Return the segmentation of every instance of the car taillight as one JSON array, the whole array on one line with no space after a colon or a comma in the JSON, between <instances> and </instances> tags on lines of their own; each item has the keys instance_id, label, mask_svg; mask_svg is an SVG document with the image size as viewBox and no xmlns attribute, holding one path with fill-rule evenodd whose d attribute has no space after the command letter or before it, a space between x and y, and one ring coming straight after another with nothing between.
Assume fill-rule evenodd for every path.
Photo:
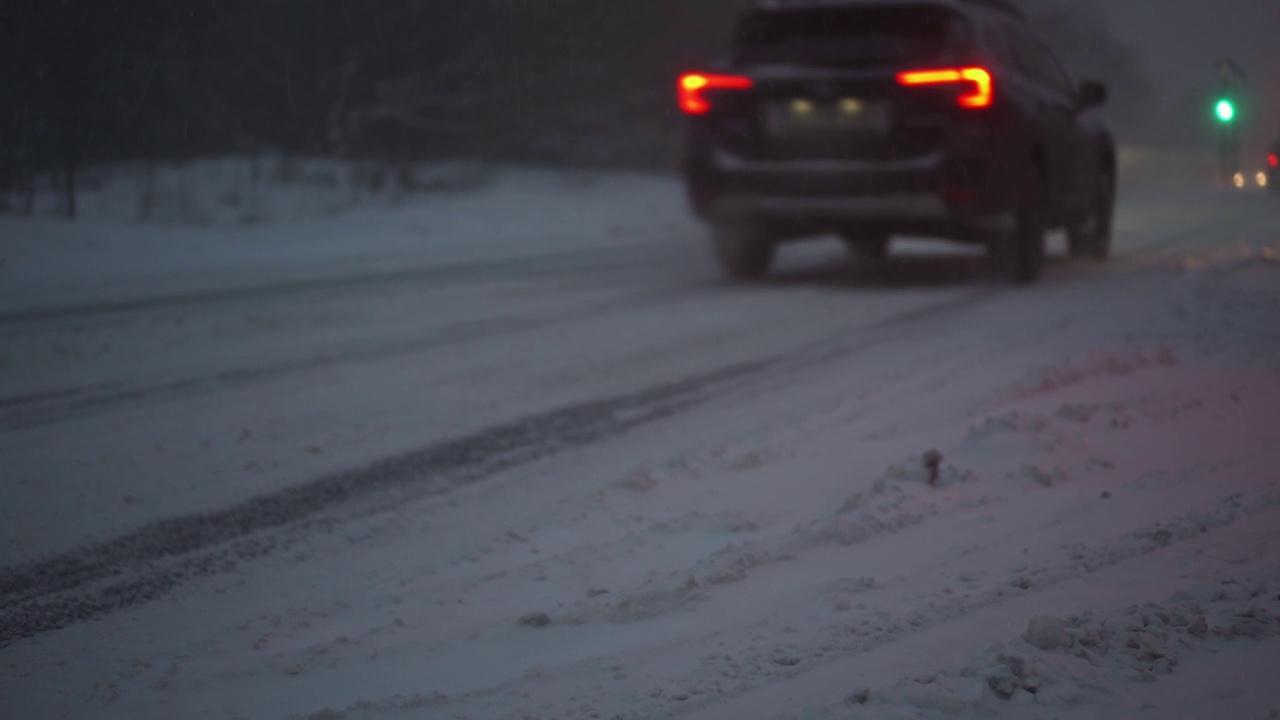
<instances>
[{"instance_id":1,"label":"car taillight","mask_svg":"<svg viewBox=\"0 0 1280 720\"><path fill-rule=\"evenodd\" d=\"M973 87L970 91L959 96L956 100L960 106L966 108L986 108L992 106L994 93L992 73L983 68L973 67L947 68L920 70L902 72L897 75L898 83L907 87L937 85L969 84Z\"/></svg>"},{"instance_id":2,"label":"car taillight","mask_svg":"<svg viewBox=\"0 0 1280 720\"><path fill-rule=\"evenodd\" d=\"M696 115L707 114L711 109L711 103L704 94L709 91L732 90L744 90L753 87L753 80L744 76L690 73L680 76L678 84L678 96L680 108L687 114Z\"/></svg>"},{"instance_id":3,"label":"car taillight","mask_svg":"<svg viewBox=\"0 0 1280 720\"><path fill-rule=\"evenodd\" d=\"M1280 156L1274 153L1268 155L1267 162L1268 160L1268 165L1272 168L1280 167Z\"/></svg>"}]
</instances>

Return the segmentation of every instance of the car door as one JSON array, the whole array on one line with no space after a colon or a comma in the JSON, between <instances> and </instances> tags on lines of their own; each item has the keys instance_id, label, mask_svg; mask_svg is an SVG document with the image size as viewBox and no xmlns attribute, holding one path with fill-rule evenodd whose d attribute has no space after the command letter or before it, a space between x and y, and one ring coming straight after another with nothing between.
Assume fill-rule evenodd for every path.
<instances>
[{"instance_id":1,"label":"car door","mask_svg":"<svg viewBox=\"0 0 1280 720\"><path fill-rule=\"evenodd\" d=\"M1025 26L1007 25L1008 36L1017 67L1029 82L1044 149L1049 188L1054 208L1063 214L1069 214L1084 206L1087 195L1081 156L1083 139L1087 134L1080 121L1079 104L1077 92L1050 51Z\"/></svg>"},{"instance_id":2,"label":"car door","mask_svg":"<svg viewBox=\"0 0 1280 720\"><path fill-rule=\"evenodd\" d=\"M1058 88L1067 100L1068 136L1069 149L1066 172L1068 176L1069 192L1073 211L1086 212L1091 201L1096 195L1096 187L1102 168L1102 156L1097 144L1097 131L1089 115L1090 110L1082 107L1079 88L1047 45L1041 44L1042 59L1048 81Z\"/></svg>"}]
</instances>

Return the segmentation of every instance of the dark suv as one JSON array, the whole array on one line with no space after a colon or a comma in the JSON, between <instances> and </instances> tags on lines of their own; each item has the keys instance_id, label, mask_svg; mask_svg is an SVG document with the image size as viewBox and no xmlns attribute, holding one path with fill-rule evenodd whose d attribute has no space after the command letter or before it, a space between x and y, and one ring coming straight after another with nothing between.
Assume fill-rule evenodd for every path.
<instances>
[{"instance_id":1,"label":"dark suv","mask_svg":"<svg viewBox=\"0 0 1280 720\"><path fill-rule=\"evenodd\" d=\"M1266 158L1266 173L1267 185L1272 194L1280 194L1280 135L1277 138L1270 148Z\"/></svg>"},{"instance_id":2,"label":"dark suv","mask_svg":"<svg viewBox=\"0 0 1280 720\"><path fill-rule=\"evenodd\" d=\"M999 271L1015 282L1033 282L1042 271L1046 231L1066 228L1072 255L1102 259L1109 254L1115 187L1115 144L1094 111L1106 101L1106 87L1092 81L1076 86L1017 10L998 0L777 0L761 4L740 18L728 57L704 71L681 76L678 87L680 107L691 118L684 170L690 202L696 214L713 225L716 256L727 275L745 280L766 275L780 242L834 231L862 256L883 257L892 235L911 234L986 245Z\"/></svg>"}]
</instances>

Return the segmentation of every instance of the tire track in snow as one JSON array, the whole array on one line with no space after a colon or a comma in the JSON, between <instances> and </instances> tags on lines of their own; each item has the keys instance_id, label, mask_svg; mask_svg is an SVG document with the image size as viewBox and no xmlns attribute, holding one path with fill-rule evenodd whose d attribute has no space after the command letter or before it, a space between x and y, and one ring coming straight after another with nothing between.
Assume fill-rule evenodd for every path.
<instances>
[{"instance_id":1,"label":"tire track in snow","mask_svg":"<svg viewBox=\"0 0 1280 720\"><path fill-rule=\"evenodd\" d=\"M391 509L410 498L443 491L546 457L567 448L584 446L686 411L744 386L840 359L864 349L886 344L914 330L917 323L944 319L1001 294L1001 289L985 288L892 316L863 331L853 342L844 331L782 356L727 366L715 372L633 394L576 405L497 426L460 439L443 442L217 511L157 522L132 533L43 560L0 569L0 645L158 598L191 578L232 570L243 560L277 552L313 532L321 532L354 516ZM1180 241L1204 231L1199 229L1175 234ZM1166 237L1155 242L1162 244L1179 241Z\"/></svg>"},{"instance_id":2,"label":"tire track in snow","mask_svg":"<svg viewBox=\"0 0 1280 720\"><path fill-rule=\"evenodd\" d=\"M541 319L496 317L445 326L410 340L364 344L280 362L146 384L100 383L82 387L58 388L0 399L0 432L54 424L90 413L98 413L132 402L174 400L220 390L232 390L294 374L349 363L375 361L481 341L506 334L604 314L684 300L709 287L709 282L696 282L645 290L605 301L568 313ZM267 287L174 297L102 306L105 315L147 311L171 311L212 302L254 301L266 296L333 289L357 290L366 286L393 286L442 270L452 286L462 281L528 279L635 267L635 253L583 265L563 265L564 259L596 255L599 251L575 251L555 256L529 269L493 274L497 270L515 270L523 267L518 260L470 265L456 275L451 268L416 269L399 273L370 275L332 281L322 280L286 287ZM93 308L79 308L74 317L94 316ZM0 330L4 325L6 316L0 315Z\"/></svg>"},{"instance_id":3,"label":"tire track in snow","mask_svg":"<svg viewBox=\"0 0 1280 720\"><path fill-rule=\"evenodd\" d=\"M480 341L506 334L604 314L682 301L715 285L709 281L667 286L604 302L581 311L542 320L496 318L449 326L407 342L387 343L331 352L269 365L237 369L154 384L99 383L92 386L60 389L0 399L0 432L50 425L136 402L177 400L205 393L242 388L297 373L350 363L374 361ZM599 250L577 250L536 258L540 261L529 268L529 260L506 260L316 280L262 287L187 294L89 306L0 314L0 327L7 324L125 314L154 310L170 310L216 302L251 301L273 296L337 289L352 290L369 286L444 278L451 284L474 279L505 279L514 276L526 278L632 266L631 260L615 258L581 266L562 266L563 261L598 256ZM1117 253L1111 269L1128 269L1146 254L1182 244L1222 225L1218 218ZM776 279L782 285L803 284L832 269L810 269Z\"/></svg>"},{"instance_id":4,"label":"tire track in snow","mask_svg":"<svg viewBox=\"0 0 1280 720\"><path fill-rule=\"evenodd\" d=\"M570 250L531 256L374 272L284 281L268 284L233 287L86 304L15 309L0 313L0 327L25 325L40 322L64 322L217 304L242 304L288 295L329 294L333 292L396 284L416 285L429 282L433 288L486 279L528 278L613 268L632 264L634 254L646 246L635 245L624 249L628 251L621 257L614 253L602 255L600 248Z\"/></svg>"},{"instance_id":5,"label":"tire track in snow","mask_svg":"<svg viewBox=\"0 0 1280 720\"><path fill-rule=\"evenodd\" d=\"M298 373L355 363L380 361L402 356L447 349L465 343L482 341L517 332L543 328L596 316L651 307L688 299L706 285L700 283L635 294L596 304L580 310L543 319L498 317L444 326L420 337L405 341L371 344L279 362L150 384L109 383L0 399L0 431L12 431L44 426L103 412L131 403L174 401L202 394L240 389Z\"/></svg>"},{"instance_id":6,"label":"tire track in snow","mask_svg":"<svg viewBox=\"0 0 1280 720\"><path fill-rule=\"evenodd\" d=\"M446 441L216 511L160 521L123 536L46 559L0 569L0 646L158 598L192 578L233 570L239 562L279 551L300 537L332 527L356 515L391 510L412 498L448 490L574 447L582 447L695 408L711 400L778 374L793 373L896 340L922 322L942 320L1002 294L999 289L987 287L883 319L853 340L843 331L781 356L727 366L713 372L631 394L579 404L509 422L462 438Z\"/></svg>"}]
</instances>

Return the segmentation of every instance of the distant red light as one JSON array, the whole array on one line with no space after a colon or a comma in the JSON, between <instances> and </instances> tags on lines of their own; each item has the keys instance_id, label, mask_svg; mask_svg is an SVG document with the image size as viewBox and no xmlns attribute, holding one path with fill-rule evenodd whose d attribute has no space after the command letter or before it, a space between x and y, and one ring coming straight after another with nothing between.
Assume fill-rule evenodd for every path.
<instances>
[{"instance_id":1,"label":"distant red light","mask_svg":"<svg viewBox=\"0 0 1280 720\"><path fill-rule=\"evenodd\" d=\"M1271 168L1275 168L1280 167L1280 156L1274 153L1268 155L1268 163Z\"/></svg>"},{"instance_id":2,"label":"distant red light","mask_svg":"<svg viewBox=\"0 0 1280 720\"><path fill-rule=\"evenodd\" d=\"M743 90L751 88L754 84L751 79L743 76L691 73L680 76L678 84L678 96L680 108L686 113L693 115L707 114L711 109L711 103L702 93L711 90Z\"/></svg>"},{"instance_id":3,"label":"distant red light","mask_svg":"<svg viewBox=\"0 0 1280 720\"><path fill-rule=\"evenodd\" d=\"M972 83L973 91L960 96L957 100L961 107L976 109L991 107L994 95L993 88L994 84L991 72L981 67L968 67L966 68L944 68L901 72L897 76L898 83L905 86L916 86L946 84Z\"/></svg>"}]
</instances>

